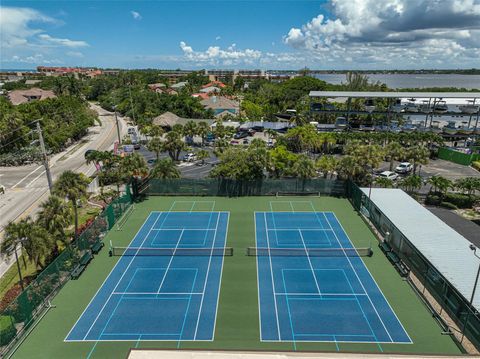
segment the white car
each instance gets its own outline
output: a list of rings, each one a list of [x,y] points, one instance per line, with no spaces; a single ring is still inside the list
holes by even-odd
[[[388,171],[384,171],[379,174],[378,177],[383,178],[389,179],[393,181],[397,179],[398,178],[398,174],[394,172]]]
[[[405,174],[410,172],[413,168],[412,164],[411,164],[408,162],[402,162],[395,168],[395,172]]]
[[[187,162],[191,162],[195,161],[197,157],[195,153],[188,153],[184,155],[183,160],[183,161]]]

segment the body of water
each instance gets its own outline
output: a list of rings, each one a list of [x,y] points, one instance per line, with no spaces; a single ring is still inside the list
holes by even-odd
[[[480,89],[480,75],[438,74],[366,74],[372,82],[378,81],[385,84],[390,88],[394,89],[415,88],[446,87],[452,87],[470,89]],[[316,74],[315,77],[332,84],[339,84],[347,82],[345,74]]]

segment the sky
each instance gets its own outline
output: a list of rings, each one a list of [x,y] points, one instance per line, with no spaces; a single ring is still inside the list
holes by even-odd
[[[371,69],[480,68],[480,0],[214,0],[208,1],[168,0],[100,0],[96,1],[72,0],[53,1],[47,0],[24,1],[0,0],[0,69],[25,69],[40,66],[87,66],[118,68],[202,69],[207,68],[252,69],[299,69],[306,66],[312,69]]]

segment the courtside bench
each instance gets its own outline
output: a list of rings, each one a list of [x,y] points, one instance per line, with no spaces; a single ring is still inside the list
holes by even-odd
[[[79,277],[85,269],[86,267],[93,257],[92,253],[88,250],[82,257],[79,262],[79,263],[74,269],[71,274],[71,278],[74,279],[78,279]]]
[[[407,277],[410,271],[409,269],[396,253],[392,251],[392,249],[388,243],[384,241],[378,244],[380,248],[385,254],[389,260],[396,268],[399,273],[402,277]]]
[[[100,241],[96,242],[92,247],[91,250],[93,254],[98,254],[101,249],[103,248],[104,244],[102,241]]]

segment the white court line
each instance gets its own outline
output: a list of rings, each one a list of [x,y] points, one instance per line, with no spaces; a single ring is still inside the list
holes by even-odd
[[[83,339],[85,339],[88,335],[92,329],[98,319],[109,301],[112,295],[111,293],[105,302],[105,303],[102,307]],[[130,260],[130,261],[127,266],[122,275],[115,286],[112,292],[116,290],[125,275],[136,257],[134,254]],[[160,214],[154,223],[145,237],[137,250],[137,253],[143,245],[149,236],[151,232],[151,228],[153,228],[156,224],[161,216],[161,214]],[[162,222],[162,224],[163,224],[168,216],[168,212],[166,212],[166,215]],[[121,258],[119,261],[120,262]]]
[[[212,245],[208,264],[206,274],[205,283],[204,281],[203,293],[205,293],[206,288],[210,272],[210,270],[211,260],[213,255],[213,251],[215,247],[215,243],[218,231],[218,226],[220,217],[220,213],[217,213],[217,219],[215,231]],[[194,336],[194,339],[196,339],[201,314],[203,306],[204,300],[204,296],[203,294],[201,301],[201,302],[198,313],[197,319]]]
[[[256,262],[257,282],[257,293],[258,309],[259,323],[260,341],[262,341],[262,329],[261,312],[260,295],[259,274],[259,258],[257,255]],[[257,238],[257,212],[254,212],[254,221],[255,241],[255,247],[259,246],[258,245]]]
[[[366,294],[368,299],[374,310],[381,323],[390,339],[391,343],[393,340],[381,317],[380,316],[367,291],[356,270],[352,264],[350,259],[347,255],[344,248],[339,240],[337,235],[334,230],[334,235],[340,247],[344,253],[347,260],[362,288]],[[329,221],[324,212],[321,212],[323,215],[329,226],[333,229]],[[352,243],[352,247],[355,248],[353,245]]]
[[[217,313],[218,315],[219,302],[221,287],[223,274],[224,256],[222,256],[221,262],[221,270],[220,277],[218,282],[217,297],[216,308],[214,320],[214,325],[213,330],[212,341],[213,341],[215,337],[216,325]],[[228,212],[227,215],[227,224],[225,230],[225,242],[224,246],[226,246],[228,238],[228,228],[229,224],[230,212]]]
[[[377,288],[382,295],[385,301],[394,315],[398,322],[399,323],[410,341],[410,343],[400,342],[398,343],[403,344],[413,344],[413,342],[408,333],[405,329],[402,323],[391,306],[387,299],[380,288],[380,287],[371,273],[362,258],[360,256],[358,257],[362,262],[364,267],[377,287]],[[350,242],[351,243],[352,243],[347,233],[343,227],[341,223],[334,212],[328,212],[332,214],[342,230],[345,234]],[[393,342],[396,343],[398,342]]]
[[[272,292],[273,294],[276,292],[273,274],[273,267],[271,254],[270,249],[270,244],[269,235],[267,230],[265,230],[266,234],[267,243],[267,247],[269,251],[269,260],[270,266],[269,264],[270,269],[272,285]],[[277,302],[275,295],[273,295],[274,303],[275,312],[276,316],[277,326],[278,337],[280,341],[281,340],[281,336],[279,324],[279,319],[278,315]],[[265,229],[269,228],[268,227],[266,217],[266,212],[264,212]]]
[[[95,294],[94,294],[89,302],[70,330],[64,340],[65,343],[67,337],[69,336],[72,331],[76,326],[78,322],[83,316],[95,298],[114,271],[115,269],[121,261],[121,257],[114,266],[101,285],[97,290]],[[147,218],[142,225],[138,230],[130,242],[129,247],[134,240],[135,240],[138,235],[150,218],[154,212],[151,212],[150,213]],[[68,341],[72,341],[74,340],[70,340]],[[84,340],[79,340],[82,341]]]
[[[322,231],[331,232],[332,230],[333,229],[318,228],[314,227],[310,227],[310,228],[303,229],[303,227],[301,230],[306,232],[311,231]],[[266,229],[269,231],[295,231],[299,230],[298,226],[297,228],[288,228]],[[310,211],[309,213],[311,213]]]
[[[154,228],[156,229],[152,229],[152,231],[180,231],[183,229],[179,228]],[[216,229],[207,229],[191,228],[187,228],[183,230],[190,231],[213,231]]]
[[[179,237],[177,241],[176,245],[172,254],[169,261],[162,279],[159,287],[157,291],[157,294],[159,294],[163,285],[169,270],[172,262],[174,258],[176,251],[181,241],[185,229],[182,229]]]
[[[290,206],[292,210],[292,212],[296,212],[295,211],[294,207],[291,201],[289,201]]]
[[[309,255],[302,233],[300,229],[298,229],[299,234],[302,241],[303,246],[305,250],[306,256],[308,260],[309,265],[312,272],[313,277],[319,294],[321,295],[321,291],[313,267],[310,259],[310,255]]]
[[[353,297],[358,296],[366,296],[366,294],[364,293],[316,293],[310,292],[312,293],[274,293],[275,295],[282,296],[332,296],[351,296]]]
[[[204,293],[198,292],[164,292],[160,293],[154,292],[114,292],[111,294],[116,295],[201,295]]]
[[[191,208],[189,212],[191,213],[193,210],[195,206],[196,202],[197,201],[193,201],[192,207]]]

